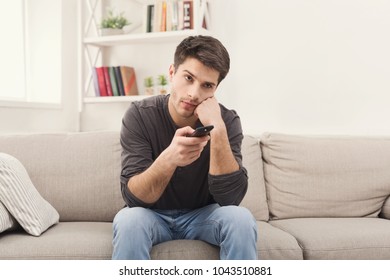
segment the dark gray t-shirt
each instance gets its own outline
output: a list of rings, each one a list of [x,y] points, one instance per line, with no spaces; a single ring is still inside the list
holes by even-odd
[[[148,98],[141,101],[133,102],[123,117],[121,132],[122,158],[121,187],[123,198],[129,207],[139,206],[156,209],[196,209],[216,202],[222,205],[239,205],[246,192],[248,183],[246,169],[242,167],[241,145],[243,137],[240,120],[235,111],[227,109],[220,104],[222,117],[226,125],[230,144],[234,155],[240,166],[239,170],[233,173],[215,176],[209,174],[210,150],[210,142],[206,146],[197,160],[188,166],[177,168],[164,192],[157,202],[151,204],[147,204],[136,198],[127,187],[128,180],[133,176],[141,173],[148,168],[159,155],[169,146],[178,127],[176,126],[169,113],[168,108],[169,95],[161,95]],[[199,121],[198,126],[202,125]]]

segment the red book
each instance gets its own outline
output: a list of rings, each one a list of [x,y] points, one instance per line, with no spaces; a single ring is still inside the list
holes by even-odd
[[[133,67],[124,66],[120,66],[120,71],[121,73],[124,90],[124,92],[126,96],[133,95],[138,95],[138,90],[136,80],[135,72]]]
[[[100,94],[100,96],[107,96],[107,90],[105,80],[103,67],[96,67],[96,71],[98,79],[98,83]]]
[[[109,74],[108,67],[104,66],[102,67],[103,69],[104,75],[106,88],[107,90],[107,96],[113,96],[112,88]]]

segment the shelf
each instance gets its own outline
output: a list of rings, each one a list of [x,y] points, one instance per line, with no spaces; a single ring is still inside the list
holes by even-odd
[[[110,47],[114,46],[138,43],[157,43],[172,42],[173,39],[183,39],[189,36],[202,35],[209,35],[211,32],[205,29],[197,30],[190,30],[174,31],[164,32],[142,33],[134,34],[114,35],[97,37],[85,38],[83,43],[100,47]]]
[[[125,102],[129,102],[138,101],[152,96],[150,95],[135,95],[133,96],[117,96],[97,97],[85,97],[83,100],[84,103],[108,103]]]

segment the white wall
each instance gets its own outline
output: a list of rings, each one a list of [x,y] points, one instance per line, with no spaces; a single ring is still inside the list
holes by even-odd
[[[221,100],[239,112],[246,133],[261,133],[265,131],[312,134],[390,134],[390,85],[389,81],[390,73],[390,1],[322,0],[281,0],[275,1],[253,0],[236,1],[232,0],[213,0],[212,7],[215,31],[232,51],[232,71],[220,95]]]
[[[34,68],[32,72],[32,78],[34,82],[31,86],[33,88],[48,91],[42,95],[50,95],[52,91],[60,92],[62,98],[62,102],[61,106],[45,106],[11,107],[13,106],[4,107],[4,103],[0,104],[0,133],[7,133],[77,131],[79,128],[79,120],[77,106],[77,46],[77,0],[68,0],[66,1],[59,1],[62,25],[62,32],[59,30],[55,31],[62,37],[58,38],[51,36],[46,40],[53,40],[58,46],[56,50],[50,49],[44,50],[45,42],[38,38],[40,34],[33,34],[28,38],[40,52],[40,61],[36,60],[38,55],[32,55],[30,60],[35,60]],[[48,16],[42,16],[42,21],[36,23],[35,27],[48,22],[51,15],[59,16],[55,12],[47,9],[42,5],[35,7],[43,12],[47,12]],[[33,77],[38,73],[36,70],[43,66],[49,71],[46,74],[47,81],[46,86],[42,83],[42,78]],[[60,58],[54,60],[50,57],[54,53],[59,54]],[[60,83],[55,79],[61,79]]]

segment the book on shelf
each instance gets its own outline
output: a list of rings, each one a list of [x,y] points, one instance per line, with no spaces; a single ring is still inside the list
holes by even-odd
[[[113,96],[119,96],[119,92],[117,83],[115,74],[114,67],[108,67],[109,76],[111,84],[111,88],[112,90]]]
[[[119,96],[123,96],[125,95],[124,90],[122,78],[120,70],[120,66],[116,66],[112,68],[114,68],[114,70],[116,79],[118,87],[118,90]]]
[[[183,1],[183,29],[193,29],[193,2],[190,0],[185,0],[187,1]]]
[[[151,4],[146,6],[146,30],[144,31],[149,32],[153,32],[154,21],[152,20],[154,17],[154,8],[155,6]]]
[[[97,74],[98,81],[98,85],[100,96],[108,96],[107,91],[105,80],[103,67],[94,67]],[[95,91],[96,93],[96,90]]]
[[[104,66],[103,65],[103,70],[105,82],[106,87],[107,91],[107,96],[113,96],[112,88],[110,78],[108,71],[108,67]]]
[[[138,90],[135,71],[133,67],[125,66],[103,66],[99,67],[93,67],[92,74],[95,96],[121,96],[138,95]]]
[[[100,96],[99,82],[96,67],[93,67],[92,70],[92,76],[94,88],[95,96]]]
[[[156,0],[153,4],[149,4],[145,6],[144,25],[144,32],[160,32],[181,30],[190,29],[194,29],[194,4],[193,0]],[[207,27],[204,17],[202,20],[202,27],[207,28]]]
[[[120,66],[120,70],[122,78],[125,96],[133,95],[137,95],[138,93],[138,89],[136,79],[135,71],[133,67],[124,66]]]

